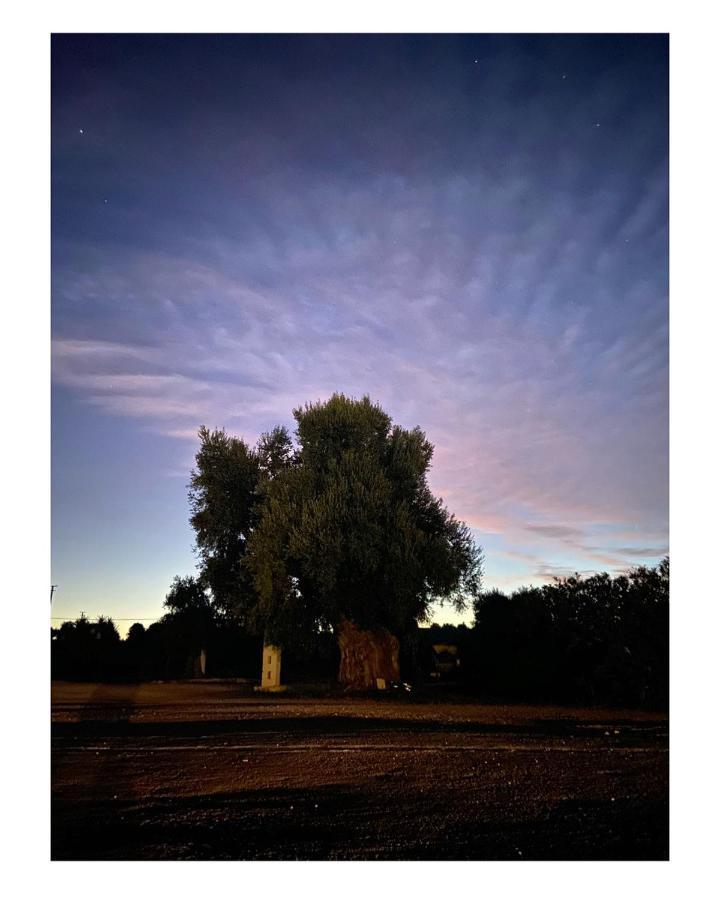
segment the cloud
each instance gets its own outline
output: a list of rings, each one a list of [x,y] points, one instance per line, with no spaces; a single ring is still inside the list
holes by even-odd
[[[358,396],[369,393],[403,425],[423,427],[436,448],[430,482],[452,510],[488,539],[502,535],[524,566],[619,565],[667,539],[668,358],[665,109],[639,92],[627,55],[579,85],[546,83],[537,96],[517,67],[537,65],[519,49],[489,48],[481,72],[467,73],[455,51],[439,50],[436,65],[422,67],[421,91],[404,41],[387,38],[394,51],[367,74],[365,44],[351,40],[337,57],[321,40],[311,55],[335,72],[332,82],[311,66],[305,79],[284,78],[285,57],[271,67],[261,52],[217,57],[205,75],[175,65],[172,91],[156,85],[167,128],[151,128],[152,97],[137,93],[136,74],[119,53],[112,105],[78,182],[78,145],[62,129],[84,109],[97,110],[97,89],[83,88],[56,106],[53,297],[53,379],[97,411],[129,419],[179,441],[191,441],[200,423],[224,427],[251,440],[277,423],[292,424],[291,409],[339,390]],[[241,70],[243,89],[223,102],[210,75],[218,61]],[[204,101],[179,107],[178,82]],[[93,196],[116,190],[111,205],[96,204]],[[588,108],[604,125],[598,134]]]
[[[660,558],[666,556],[669,552],[669,548],[666,546],[662,547],[620,547],[614,548],[619,555],[627,557],[654,558]]]
[[[336,390],[378,398],[404,425],[422,425],[436,446],[432,483],[456,513],[478,528],[494,530],[524,516],[532,518],[526,529],[542,538],[579,540],[588,522],[637,522],[638,512],[626,508],[628,495],[641,499],[641,519],[663,504],[655,476],[642,495],[638,488],[651,470],[641,467],[666,413],[661,389],[664,333],[635,335],[629,318],[623,335],[598,333],[592,303],[578,305],[561,290],[563,281],[579,275],[559,256],[555,273],[546,252],[516,256],[511,239],[452,237],[452,226],[434,211],[433,194],[442,189],[384,185],[382,179],[354,208],[341,193],[308,201],[314,214],[301,239],[289,208],[278,226],[286,256],[281,267],[273,245],[263,235],[241,245],[231,265],[233,246],[224,238],[202,249],[204,258],[116,253],[110,266],[79,249],[77,261],[58,277],[60,295],[77,310],[93,310],[79,323],[69,314],[65,325],[74,334],[55,337],[53,377],[108,413],[135,417],[184,440],[206,421],[252,437],[278,421],[289,422],[291,409],[309,399],[321,399]],[[392,217],[379,227],[375,219],[383,190],[391,192]],[[266,260],[274,275],[262,285],[253,274],[253,260]],[[336,218],[348,224],[341,239],[331,227]],[[658,385],[658,395],[647,394],[647,384]],[[572,519],[577,525],[556,524],[557,519]],[[645,312],[636,326],[645,331]],[[443,190],[453,197],[452,180]],[[500,272],[511,275],[504,287]]]
[[[585,576],[594,574],[595,570],[591,569],[587,569],[583,570],[571,567],[551,565],[545,565],[537,568],[532,574],[533,579],[545,582],[549,582],[559,578],[567,578],[576,575]]]
[[[524,525],[525,529],[543,536],[554,538],[576,539],[582,536],[583,532],[579,528],[560,525]]]

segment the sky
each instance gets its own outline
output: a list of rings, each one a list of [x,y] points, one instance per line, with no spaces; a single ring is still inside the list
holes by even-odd
[[[52,42],[52,576],[56,588],[53,616],[112,615],[123,633],[133,620],[158,618],[172,577],[196,570],[186,491],[201,423],[253,441],[276,424],[293,425],[292,408],[339,392],[373,398],[403,427],[421,426],[435,447],[430,486],[473,531],[485,554],[485,587],[509,590],[573,572],[621,571],[638,564],[654,564],[668,552],[668,42],[664,35],[317,35],[80,35],[55,35]],[[434,614],[437,621],[459,621],[446,607]]]

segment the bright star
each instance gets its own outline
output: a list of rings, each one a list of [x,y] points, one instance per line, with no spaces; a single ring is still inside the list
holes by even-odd
[[[81,128],[80,127],[79,132],[80,134],[84,134],[84,130]]]

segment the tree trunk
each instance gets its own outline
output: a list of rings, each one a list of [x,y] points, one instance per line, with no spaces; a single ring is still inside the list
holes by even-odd
[[[350,690],[368,690],[377,688],[377,679],[383,679],[386,684],[400,681],[399,660],[399,640],[384,628],[363,630],[348,620],[342,620],[338,629],[338,643],[340,651],[340,662],[338,682]]]

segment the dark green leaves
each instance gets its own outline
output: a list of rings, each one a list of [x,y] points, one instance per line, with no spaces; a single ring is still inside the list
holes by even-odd
[[[297,427],[297,447],[283,427],[262,435],[256,450],[222,432],[203,430],[190,494],[203,574],[217,601],[267,633],[276,643],[292,643],[348,618],[362,627],[384,626],[399,634],[425,615],[432,601],[448,599],[459,609],[479,591],[482,559],[467,527],[456,520],[430,491],[426,479],[433,448],[419,428],[408,431],[392,424],[390,417],[367,397],[357,401],[337,393],[324,403],[308,404],[294,411]]]

